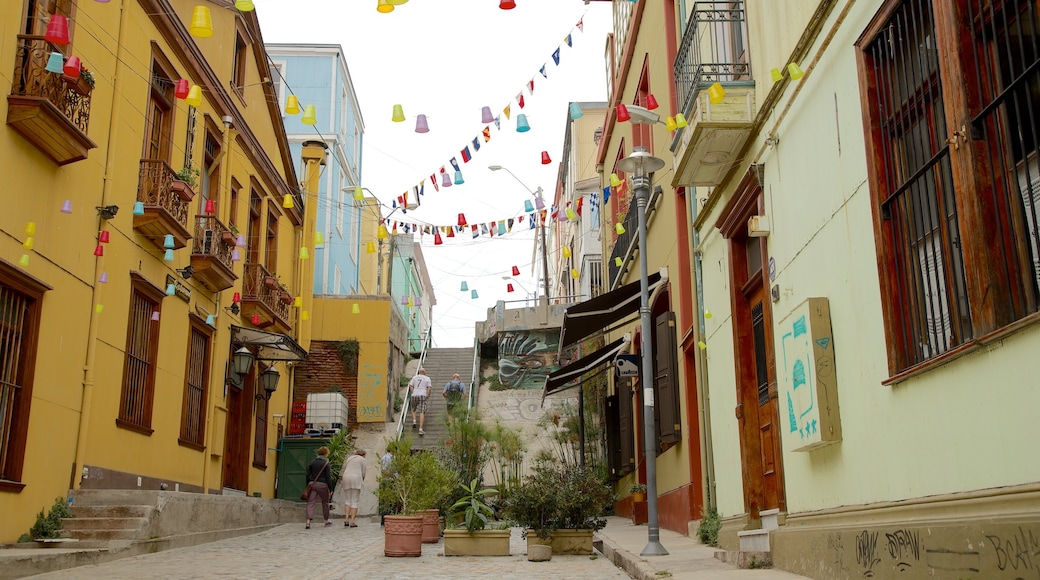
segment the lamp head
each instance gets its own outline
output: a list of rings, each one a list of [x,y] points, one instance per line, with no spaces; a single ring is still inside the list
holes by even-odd
[[[628,111],[630,116],[630,122],[633,124],[651,124],[662,123],[660,115],[643,107],[635,105],[626,105]]]
[[[244,347],[241,347],[233,353],[233,371],[238,375],[247,375],[255,357],[250,350]]]
[[[619,161],[617,166],[622,172],[638,175],[644,175],[659,170],[665,166],[665,161],[648,153],[645,148],[637,147],[629,156]]]
[[[190,279],[193,275],[194,271],[194,268],[191,264],[183,268],[175,270],[181,274],[183,279],[186,280]]]
[[[504,168],[500,165],[490,165],[489,164],[488,169],[492,171],[497,171],[502,169]]]
[[[119,211],[119,207],[115,205],[98,206],[97,209],[98,213],[104,220],[109,220],[115,217]]]
[[[258,393],[255,397],[259,399],[269,400],[277,389],[278,383],[281,375],[272,367],[268,367],[260,376],[260,382],[263,389],[263,394]]]

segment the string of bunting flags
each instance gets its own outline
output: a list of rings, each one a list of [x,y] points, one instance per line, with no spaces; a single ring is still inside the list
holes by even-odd
[[[546,60],[537,72],[496,116],[490,116],[490,107],[484,107],[481,121],[486,124],[481,131],[459,150],[458,155],[454,155],[436,171],[430,173],[428,179],[436,193],[442,188],[465,184],[461,169],[462,165],[470,162],[481,149],[482,145],[487,144],[492,139],[492,125],[495,131],[502,131],[502,116],[508,121],[515,117],[516,131],[522,133],[530,130],[530,125],[524,113],[514,114],[513,104],[522,111],[526,105],[525,97],[534,98],[535,82],[539,75],[544,79],[548,79],[549,60]],[[426,193],[427,178],[423,178],[418,184],[411,187],[391,203],[394,210],[400,206],[404,212],[421,204],[420,200]],[[583,16],[565,37],[562,42],[550,55],[553,66],[560,67],[562,46],[573,47],[574,31],[584,32]],[[403,119],[403,113],[399,104],[394,106],[394,120]],[[546,163],[547,154],[543,153],[543,163]],[[453,174],[448,172],[448,166],[453,170]],[[498,223],[504,220],[497,220],[493,223]]]

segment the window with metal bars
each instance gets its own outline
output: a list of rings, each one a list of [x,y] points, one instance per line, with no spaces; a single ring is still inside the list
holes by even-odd
[[[21,480],[24,461],[30,408],[32,400],[33,383],[42,295],[48,289],[16,268],[0,261],[0,491],[19,491],[22,487]]]
[[[1040,129],[1040,20],[1036,0],[889,0],[858,42],[871,179],[891,372],[898,373],[945,354],[970,341],[1037,312],[1040,283],[1040,173],[1037,160]]]
[[[121,397],[117,425],[150,434],[154,392],[159,333],[159,322],[161,311],[162,290],[153,286],[137,274],[133,272],[129,314],[127,324],[127,336]]]
[[[205,446],[204,437],[206,414],[207,386],[209,381],[212,331],[199,319],[192,316],[188,350],[185,387],[182,405],[180,435],[180,444],[201,449]]]

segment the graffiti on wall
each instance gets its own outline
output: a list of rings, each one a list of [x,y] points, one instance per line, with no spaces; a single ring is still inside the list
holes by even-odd
[[[506,389],[542,389],[547,376],[561,366],[557,360],[559,348],[559,331],[555,329],[551,331],[526,330],[503,332],[499,334],[499,380]]]
[[[784,447],[796,451],[808,451],[840,440],[840,425],[837,406],[837,386],[834,359],[834,347],[831,330],[828,304],[826,298],[810,298],[796,308],[779,325],[781,359],[778,363],[778,390],[782,410],[781,429]]]
[[[847,532],[834,532],[827,534],[826,541],[813,542],[808,558],[803,559],[801,572],[817,577],[836,578],[946,578],[962,580],[988,579],[999,580],[1040,580],[1040,527],[1036,524],[990,524],[965,534],[949,529],[902,527],[887,529],[865,529]]]

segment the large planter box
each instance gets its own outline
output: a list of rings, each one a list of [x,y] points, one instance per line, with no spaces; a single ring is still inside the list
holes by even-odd
[[[591,555],[593,551],[593,529],[562,529],[554,531],[551,538],[547,540],[538,537],[533,530],[528,530],[526,535],[528,546],[534,544],[551,545],[553,555]]]
[[[446,529],[444,533],[444,556],[510,556],[510,530],[479,530],[471,534],[464,529]]]

